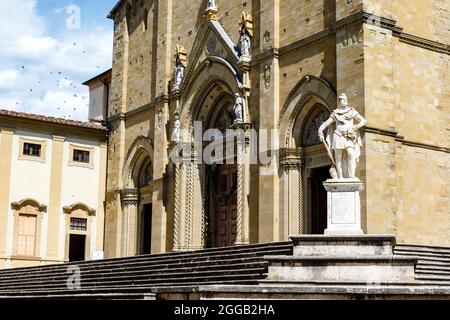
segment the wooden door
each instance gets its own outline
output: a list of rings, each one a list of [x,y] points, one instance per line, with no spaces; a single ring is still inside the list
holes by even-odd
[[[217,247],[233,246],[235,244],[237,236],[237,165],[222,165],[217,168],[216,173],[215,196],[214,236],[214,246]]]
[[[312,229],[312,234],[324,234],[324,232],[327,227],[327,193],[323,185],[323,182],[330,178],[329,171],[329,166],[324,168],[314,169],[312,173],[310,182],[311,184],[311,207]]]

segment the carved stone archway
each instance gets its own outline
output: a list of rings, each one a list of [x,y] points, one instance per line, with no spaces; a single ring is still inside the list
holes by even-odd
[[[177,112],[180,116],[181,121],[185,134],[183,138],[183,147],[194,151],[189,156],[184,158],[181,164],[175,166],[174,250],[192,250],[204,248],[206,244],[205,228],[209,214],[207,201],[207,167],[199,158],[204,146],[202,141],[200,147],[194,140],[194,121],[202,121],[204,130],[210,127],[211,123],[216,123],[220,117],[217,113],[227,110],[223,102],[233,103],[235,93],[242,93],[242,85],[239,72],[229,63],[221,57],[210,56],[205,59],[191,74],[187,76],[188,81],[184,83],[184,91],[179,100]],[[238,179],[239,183],[237,199],[238,203],[238,228],[236,244],[244,244],[249,242],[249,210],[247,200],[249,180],[249,167],[248,162],[243,161],[238,166]],[[237,147],[244,155],[247,147],[245,143]],[[248,107],[244,118],[249,120]]]
[[[142,224],[142,206],[144,203],[151,202],[153,197],[152,181],[153,173],[153,157],[154,151],[152,142],[148,137],[142,136],[138,136],[129,149],[123,171],[123,179],[124,185],[120,192],[122,213],[121,220],[121,256],[133,256],[138,254],[142,251],[141,248],[144,227]],[[152,220],[152,228],[154,224]]]
[[[279,124],[281,153],[280,158],[280,208],[285,222],[284,239],[290,234],[307,233],[309,221],[306,216],[308,204],[306,194],[308,176],[312,167],[330,163],[323,145],[309,146],[304,141],[308,130],[313,130],[313,128],[306,129],[310,124],[314,123],[311,118],[324,112],[329,114],[336,107],[337,97],[335,90],[323,79],[311,75],[305,77],[299,81],[289,95],[281,111]]]

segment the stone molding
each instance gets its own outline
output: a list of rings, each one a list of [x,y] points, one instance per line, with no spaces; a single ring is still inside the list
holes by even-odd
[[[70,214],[74,211],[78,210],[79,209],[85,212],[90,216],[95,215],[96,211],[96,210],[82,203],[76,203],[69,206],[63,207],[63,212],[66,214]]]
[[[311,46],[324,41],[330,37],[335,35],[337,32],[346,28],[362,24],[367,24],[374,25],[379,24],[382,28],[387,29],[392,31],[394,36],[399,38],[401,42],[448,55],[450,54],[450,46],[439,42],[423,38],[403,32],[403,28],[397,25],[397,21],[392,19],[374,15],[363,11],[360,11],[356,13],[339,20],[332,26],[305,38],[289,44],[280,48],[271,48],[257,54],[253,58],[252,65],[257,65],[266,62],[267,60],[278,59],[282,56],[287,55],[297,50]]]
[[[11,203],[11,206],[13,210],[19,210],[24,207],[30,205],[34,207],[40,212],[46,212],[47,210],[47,205],[42,204],[37,201],[33,199],[27,198],[29,199],[24,199],[18,202],[15,202]]]
[[[420,142],[412,141],[405,139],[405,137],[400,135],[397,131],[378,128],[372,127],[367,127],[364,129],[366,133],[371,133],[379,135],[391,137],[395,139],[395,141],[407,146],[420,148],[427,149],[439,152],[450,153],[450,148],[433,145]]]

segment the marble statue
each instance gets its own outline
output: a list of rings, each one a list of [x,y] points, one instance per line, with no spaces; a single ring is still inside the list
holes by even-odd
[[[320,141],[324,143],[334,166],[331,171],[333,178],[341,180],[348,179],[356,180],[356,168],[359,161],[360,153],[360,149],[362,146],[362,140],[358,130],[366,125],[366,120],[353,108],[348,105],[348,99],[346,94],[339,95],[339,105],[337,109],[333,111],[329,118],[321,125],[318,131]],[[326,137],[324,137],[324,130],[328,129]]]
[[[177,143],[181,142],[181,123],[180,119],[178,115],[175,115],[175,120],[173,125],[172,138],[172,142]]]
[[[179,57],[177,57],[176,60],[175,64],[174,79],[175,80],[174,85],[174,89],[179,89],[180,86],[184,78],[185,72],[185,67],[181,61]]]
[[[187,59],[187,54],[186,50],[181,44],[177,44],[176,46],[175,59],[175,67],[173,77],[174,82],[173,85],[173,90],[179,90],[183,80],[185,76],[185,72]]]
[[[242,27],[240,42],[240,53],[242,57],[251,57],[251,39],[248,30],[244,27],[243,29]]]
[[[235,99],[235,104],[233,109],[234,115],[234,123],[243,123],[244,121],[244,100],[240,94],[236,92],[235,96],[236,100]]]

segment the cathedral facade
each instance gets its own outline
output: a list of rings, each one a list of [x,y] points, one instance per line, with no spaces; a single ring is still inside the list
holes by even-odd
[[[336,107],[338,94],[347,93],[350,105],[367,119],[357,175],[365,184],[362,196],[362,229],[368,234],[394,234],[398,242],[442,246],[450,246],[450,226],[448,188],[448,136],[449,72],[449,44],[445,1],[374,0],[301,0],[231,0],[227,1],[185,0],[120,0],[108,16],[114,20],[113,64],[108,92],[109,102],[104,116],[110,130],[108,152],[105,233],[105,257],[115,257],[287,240],[291,234],[323,234],[327,224],[327,198],[322,183],[329,178],[330,161],[325,146],[319,141],[318,128]],[[231,139],[231,153],[226,147]]]

